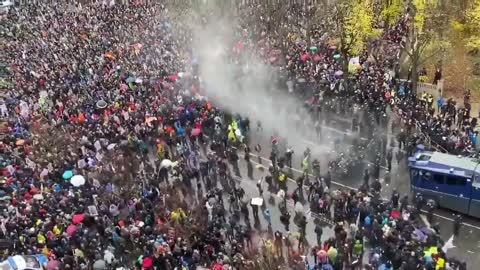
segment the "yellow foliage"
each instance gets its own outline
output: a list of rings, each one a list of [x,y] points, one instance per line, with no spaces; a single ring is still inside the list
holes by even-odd
[[[432,14],[430,12],[436,7],[437,7],[439,1],[437,0],[413,0],[412,3],[416,11],[415,13],[414,22],[414,28],[415,26],[417,32],[420,33],[424,32],[427,20],[429,19]]]
[[[400,18],[403,13],[405,6],[405,2],[402,0],[393,0],[385,6],[381,12],[380,17],[380,19],[384,21],[389,25],[391,25],[397,22]]]
[[[467,21],[465,25],[466,27],[466,31],[468,32],[469,36],[467,40],[467,47],[468,47],[473,50],[474,49],[480,49],[480,0],[476,0],[472,5],[468,11],[467,10],[466,17]]]
[[[343,46],[348,47],[348,53],[351,55],[358,55],[362,53],[368,40],[378,37],[382,32],[374,28],[374,19],[373,6],[371,0],[345,0],[340,6],[345,16],[343,19],[343,33],[345,37]]]
[[[452,27],[454,31],[461,33],[465,32],[466,30],[466,26],[462,23],[456,20],[453,20],[451,24]]]

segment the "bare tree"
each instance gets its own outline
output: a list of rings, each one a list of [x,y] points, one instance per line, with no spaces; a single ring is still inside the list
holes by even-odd
[[[64,129],[54,127],[42,121],[34,131],[32,137],[33,152],[31,157],[33,162],[42,167],[46,167],[50,164],[55,168],[62,168],[64,162],[74,162],[79,148],[79,141],[77,135],[70,132]]]

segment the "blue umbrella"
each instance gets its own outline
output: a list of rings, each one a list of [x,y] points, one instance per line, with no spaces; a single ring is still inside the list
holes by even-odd
[[[426,242],[426,241],[428,237],[426,234],[419,229],[415,229],[414,232],[414,233],[418,239],[422,242]]]
[[[322,266],[322,270],[334,270],[333,266],[330,264],[323,264]]]
[[[69,170],[68,170],[64,172],[62,176],[63,178],[63,179],[67,180],[73,177],[73,171]]]
[[[127,78],[126,81],[128,83],[130,83],[135,82],[136,78],[132,76],[131,76]]]

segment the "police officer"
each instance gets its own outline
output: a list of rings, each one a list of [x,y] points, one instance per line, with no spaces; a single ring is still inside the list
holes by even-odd
[[[330,189],[332,180],[330,169],[327,173],[326,177],[324,178],[325,184],[326,185],[328,189]]]
[[[320,222],[319,220],[316,220],[315,224],[316,223],[314,231],[316,235],[317,241],[317,245],[320,246],[322,245],[322,239],[323,229],[320,224]]]
[[[319,163],[318,159],[314,159],[314,161],[312,163],[312,167],[313,173],[315,177],[315,178],[319,178],[320,176],[320,161]]]
[[[462,222],[462,216],[460,214],[456,214],[454,218],[453,231],[454,236],[458,236],[461,228]]]
[[[369,170],[367,169],[365,169],[363,177],[363,183],[365,186],[367,190],[369,186],[369,178],[370,180]]]
[[[290,216],[289,212],[285,209],[286,210],[282,211],[280,218],[281,223],[285,226],[285,229],[288,233],[289,229],[290,221]]]
[[[393,154],[393,150],[391,147],[387,152],[386,156],[387,170],[390,171],[391,171],[392,165]]]
[[[285,153],[285,158],[286,166],[290,167],[291,169],[292,165],[292,162],[294,151],[292,147],[290,147],[292,146],[288,147]]]
[[[391,197],[392,207],[393,209],[397,209],[399,205],[400,194],[399,193],[396,189],[393,189]]]
[[[431,199],[427,201],[427,220],[431,225],[433,222],[434,216],[435,202]]]
[[[261,164],[262,164],[261,153],[261,146],[260,144],[256,144],[254,148],[254,149],[257,153],[258,159],[258,163]]]

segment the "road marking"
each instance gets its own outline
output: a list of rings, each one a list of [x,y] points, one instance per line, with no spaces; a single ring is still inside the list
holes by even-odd
[[[332,184],[348,189],[357,191],[359,189],[350,186],[339,183],[340,182],[331,181]],[[454,219],[441,215],[434,213],[434,216],[454,223]],[[480,230],[480,226],[477,226],[469,223],[463,222],[462,225],[478,230]],[[251,156],[263,159],[263,160],[271,162],[270,159],[265,158],[265,157],[250,153]],[[304,172],[295,168],[289,168],[295,171],[300,173]],[[253,160],[249,160],[255,164],[265,166]],[[297,182],[293,179],[289,178],[286,179],[291,182],[295,183]],[[429,213],[425,210],[421,210],[422,213]],[[309,176],[314,177],[313,175],[309,174],[308,173]],[[382,198],[385,200],[389,200],[390,199]],[[237,147],[233,147],[234,149],[238,149]],[[208,138],[208,135],[204,137]]]
[[[350,186],[339,183],[340,182],[331,181],[332,184],[348,189],[353,190],[357,190],[359,189]],[[434,216],[451,222],[455,221],[451,218],[434,213]],[[480,226],[478,226],[464,222],[462,224],[468,227],[480,230]],[[271,161],[270,160],[261,156],[258,156],[254,154],[250,155],[258,158],[259,157],[264,160],[269,161]],[[295,168],[289,168],[295,171],[300,173],[304,172]],[[291,182],[295,183],[297,182],[293,179],[289,178],[286,179]],[[253,160],[250,161],[255,164],[265,166]],[[421,210],[422,213],[427,213],[429,212],[425,210]],[[308,173],[309,176],[314,177],[313,175],[309,174]],[[388,199],[384,198],[382,199],[386,200]]]

